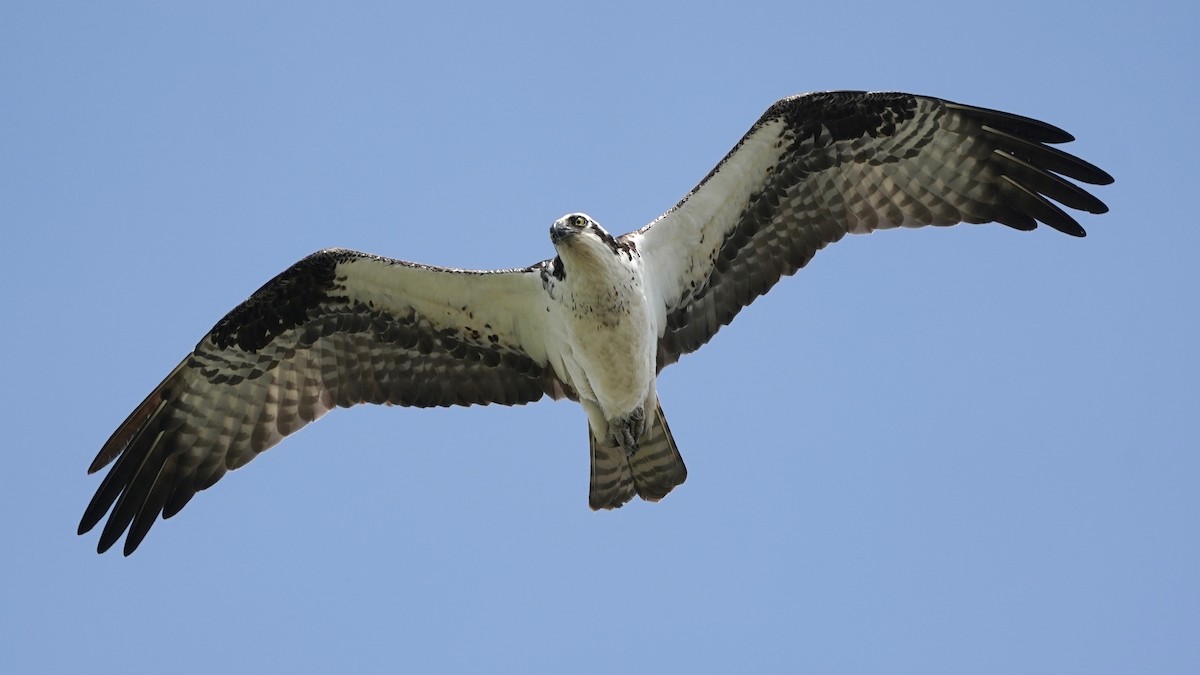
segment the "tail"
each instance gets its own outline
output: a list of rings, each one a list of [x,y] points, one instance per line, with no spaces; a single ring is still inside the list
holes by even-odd
[[[639,439],[638,450],[632,457],[627,456],[624,449],[599,441],[593,432],[589,431],[589,442],[591,454],[591,479],[589,503],[593,510],[618,508],[632,499],[635,494],[649,501],[658,501],[667,495],[672,489],[686,480],[687,471],[660,406],[656,404],[654,419],[645,429]]]

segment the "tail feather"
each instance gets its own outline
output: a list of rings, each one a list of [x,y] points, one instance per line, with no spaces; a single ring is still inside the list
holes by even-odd
[[[632,499],[635,494],[649,501],[658,501],[686,479],[686,469],[660,406],[656,406],[654,419],[646,428],[639,440],[638,452],[629,458],[623,449],[598,440],[593,432],[589,432],[589,444],[591,452],[591,480],[589,503],[593,510],[619,508]]]
[[[636,492],[631,469],[624,449],[598,441],[594,433],[589,430],[589,442],[591,454],[591,476],[589,498],[589,504],[592,510],[619,508],[632,499]]]
[[[687,476],[686,467],[674,440],[660,405],[656,405],[655,423],[647,428],[639,442],[639,450],[629,461],[637,494],[642,498],[649,501],[657,501],[663,498],[675,487],[683,483]]]

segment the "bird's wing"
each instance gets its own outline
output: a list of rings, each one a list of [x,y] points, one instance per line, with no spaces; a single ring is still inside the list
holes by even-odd
[[[97,546],[102,553],[128,529],[124,552],[133,552],[157,518],[175,515],[195,494],[333,408],[367,402],[421,407],[498,403],[508,405],[573,395],[548,363],[544,283],[550,268],[544,263],[521,270],[479,272],[430,267],[337,249],[313,253],[276,277],[222,319],[170,375],[141,403],[103,446],[88,472],[95,472],[116,459],[85,512],[78,531],[89,531],[112,509]]]
[[[1109,184],[1113,179],[1101,169],[1048,145],[1074,140],[1066,131],[1033,119],[938,99],[897,93],[831,92],[789,97],[773,104],[718,166],[675,207],[642,229],[623,236],[642,252],[664,313],[660,315],[659,370],[704,344],[745,306],[806,264],[818,250],[850,233],[868,233],[877,229],[997,221],[1020,230],[1032,230],[1039,221],[1070,235],[1085,236],[1078,223],[1054,203],[1096,214],[1108,211],[1103,203],[1062,176],[1093,184]]]

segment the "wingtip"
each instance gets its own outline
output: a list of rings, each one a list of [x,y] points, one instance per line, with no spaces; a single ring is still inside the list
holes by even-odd
[[[103,532],[97,544],[96,549],[97,554],[103,555],[110,550],[125,532],[121,531],[114,536],[106,536]],[[136,540],[127,536],[123,548],[123,556],[128,557],[137,549],[141,542],[140,538]],[[82,535],[90,531],[91,526],[84,530],[82,523],[78,534]]]
[[[1077,157],[1071,156],[1075,164],[1079,171],[1074,175],[1070,173],[1065,174],[1092,185],[1100,186],[1113,184],[1115,180],[1113,176],[1094,164],[1081,159]]]
[[[944,105],[950,109],[961,111],[977,119],[983,123],[1021,136],[1025,136],[1042,143],[1057,144],[1072,142],[1076,139],[1072,134],[1055,125],[1033,118],[990,108],[969,105],[943,100]]]
[[[106,507],[104,511],[99,511],[96,505],[97,497],[93,497],[80,520],[77,530],[77,535],[83,535],[91,531],[103,518],[108,509]]]
[[[97,553],[102,554],[108,551],[120,538],[124,531],[117,531],[107,526],[101,535],[97,545]],[[109,524],[113,523],[110,519]]]

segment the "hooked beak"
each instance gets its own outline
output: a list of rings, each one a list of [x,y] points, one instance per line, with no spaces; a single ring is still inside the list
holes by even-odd
[[[572,237],[577,234],[577,230],[573,229],[565,223],[562,218],[551,225],[550,232],[551,243],[556,245]]]

